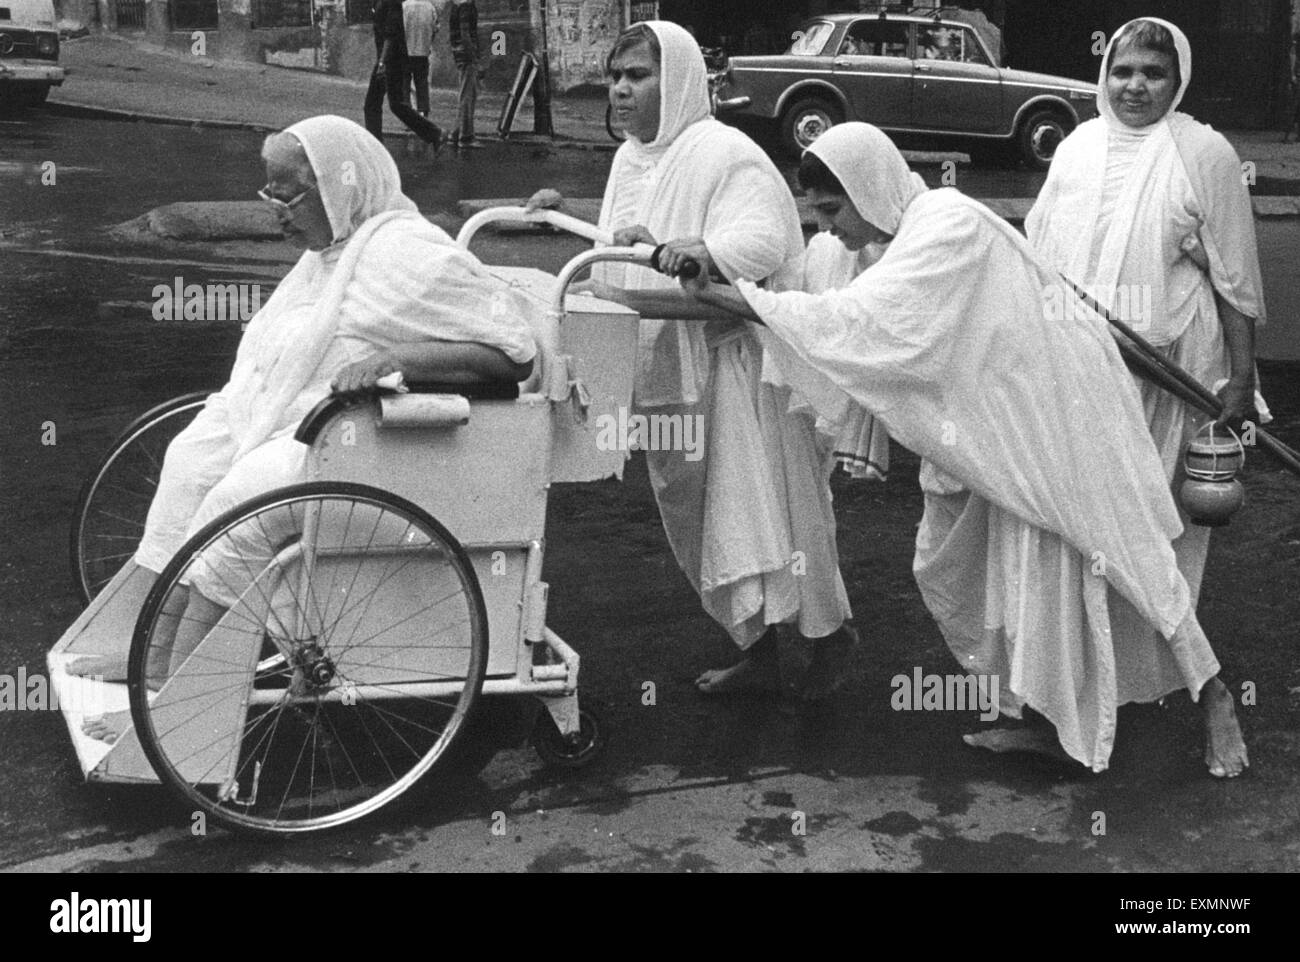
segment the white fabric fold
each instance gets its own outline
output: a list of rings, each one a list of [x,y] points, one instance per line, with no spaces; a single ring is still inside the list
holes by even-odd
[[[910,170],[900,152],[890,149],[892,141],[878,128],[870,124],[852,122],[834,126],[819,137],[806,151],[823,162],[840,183],[859,214],[871,224],[891,235],[896,233],[908,204],[927,189],[922,177]]]
[[[736,286],[769,327],[794,351],[884,421],[892,436],[986,499],[1028,523],[1058,534],[1084,556],[1105,558],[1105,577],[1168,637],[1188,610],[1188,588],[1178,572],[1168,543],[1182,531],[1160,464],[1144,430],[1137,394],[1111,338],[1095,320],[1070,326],[1045,319],[1043,290],[1055,280],[1016,232],[982,206],[950,189],[926,192],[911,204],[886,255],[845,290],[817,295],[767,292],[741,280]],[[1080,431],[1079,423],[1096,423],[1096,432]]]
[[[598,226],[610,231],[641,224],[660,242],[701,235],[718,267],[727,278],[763,279],[796,262],[803,245],[797,207],[782,177],[763,151],[745,135],[710,118],[706,68],[696,40],[674,23],[649,21],[661,47],[660,128],[655,140],[647,145],[630,138],[616,152],[602,202]],[[698,402],[708,377],[707,347],[701,325],[647,317],[642,322],[635,401],[642,406]],[[624,289],[677,289],[677,282],[648,269],[621,264],[604,264],[595,266],[592,277]]]
[[[1145,429],[1140,399],[1110,334],[1096,318],[1063,323],[1044,312],[1045,293],[1060,281],[1001,218],[952,189],[928,191],[911,201],[884,256],[845,289],[818,294],[765,291],[743,280],[735,284],[787,352],[820,372],[880,419],[895,439],[922,456],[926,511],[918,532],[914,570],[922,595],[963,668],[1002,677],[1003,710],[1014,715],[1027,703],[1053,721],[1064,750],[1098,772],[1108,765],[1120,703],[1151,699],[1185,686],[1194,696],[1219,667],[1193,613],[1190,586],[1181,574],[1171,542],[1183,532],[1158,455]],[[1133,622],[1148,628],[1144,638],[1128,630]]]
[[[363,127],[344,118],[329,115],[310,118],[285,130],[303,144],[334,234],[334,244],[323,252],[306,251],[246,328],[227,389],[233,432],[239,445],[236,457],[242,457],[277,432],[282,432],[328,392],[328,380],[352,357],[340,358],[339,332],[373,347],[431,339],[484,342],[500,348],[515,361],[527,361],[534,355],[533,339],[521,321],[533,311],[529,302],[486,273],[476,259],[457,249],[446,233],[428,223],[401,191],[400,176],[390,154]]]
[[[885,481],[889,470],[889,436],[883,425],[849,395],[814,368],[800,362],[763,328],[758,332],[765,348],[763,377],[766,382],[790,390],[790,411],[794,414],[806,413],[813,418],[822,445],[829,448],[834,459],[851,478]],[[856,253],[828,233],[819,233],[810,240],[799,270],[774,286],[774,290],[798,290],[815,294],[847,288],[856,277],[883,255],[884,247],[871,245]],[[774,359],[781,355],[789,374]]]
[[[731,328],[667,319],[642,318],[634,398],[639,414],[683,419],[702,425],[705,448],[697,460],[686,459],[681,451],[646,451],[648,470],[669,542],[682,571],[700,594],[703,606],[742,649],[751,645],[771,625],[794,620],[804,635],[816,638],[834,632],[851,613],[836,556],[834,520],[826,481],[831,465],[820,462],[811,418],[801,419],[787,410],[789,394],[762,382],[763,354],[756,336],[738,324]],[[609,231],[641,224],[660,242],[702,237],[715,263],[728,278],[764,279],[797,267],[804,248],[797,209],[783,178],[761,148],[743,134],[709,118],[705,67],[695,39],[675,25],[651,22],[662,49],[660,131],[649,146],[629,139],[616,153],[602,203],[599,225]],[[677,290],[677,282],[648,269],[612,263],[594,268],[594,278],[622,288]]]

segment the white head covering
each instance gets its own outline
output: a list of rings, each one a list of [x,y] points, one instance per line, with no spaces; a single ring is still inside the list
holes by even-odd
[[[847,195],[861,216],[878,228],[892,235],[897,233],[904,211],[913,200],[928,189],[921,177],[912,171],[892,141],[878,127],[860,122],[849,122],[833,126],[818,138],[806,151],[820,159],[844,187]]]
[[[321,115],[298,122],[285,130],[302,144],[314,172],[336,244],[347,239],[364,223],[375,215],[389,211],[417,211],[416,204],[402,193],[399,172],[389,152],[363,127],[348,119],[333,115]]]
[[[697,41],[682,26],[666,21],[648,21],[642,24],[652,30],[660,45],[660,98],[658,131],[652,143],[640,145],[650,150],[666,149],[687,127],[711,115],[706,66]]]
[[[1160,25],[1169,31],[1174,40],[1180,80],[1180,85],[1164,117],[1174,112],[1182,100],[1191,78],[1192,64],[1190,43],[1184,33],[1172,23],[1155,17],[1143,17],[1127,22],[1112,35],[1102,59],[1098,84],[1097,103],[1099,111],[1109,127],[1130,131],[1136,129],[1124,123],[1115,114],[1110,105],[1107,90],[1107,77],[1112,56],[1118,44],[1132,28],[1144,22]]]

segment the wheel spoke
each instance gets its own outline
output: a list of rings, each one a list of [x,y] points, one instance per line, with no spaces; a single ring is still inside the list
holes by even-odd
[[[450,535],[422,511],[377,490],[357,485],[313,483],[271,493],[208,525],[184,546],[162,574],[140,623],[131,653],[132,705],[146,753],[166,783],[229,825],[278,834],[342,825],[371,812],[406,790],[454,744],[481,685],[488,655],[482,597],[471,564]],[[200,639],[149,698],[143,683],[151,653],[169,655],[177,626]],[[198,625],[191,610],[165,615],[204,589],[239,602],[215,623]],[[270,660],[265,653],[268,641],[280,652]]]

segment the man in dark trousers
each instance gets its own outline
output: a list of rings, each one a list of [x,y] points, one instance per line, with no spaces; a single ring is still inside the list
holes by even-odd
[[[452,135],[452,142],[461,147],[479,147],[475,132],[475,111],[480,75],[477,9],[474,0],[453,0],[449,23],[450,44],[459,75],[459,102],[456,131]]]
[[[369,132],[382,142],[382,108],[386,92],[392,113],[425,142],[433,145],[435,155],[442,145],[442,131],[438,126],[419,114],[410,106],[406,61],[407,55],[401,0],[376,0],[373,9],[374,36],[377,53],[377,62],[371,77],[364,105],[365,126]]]

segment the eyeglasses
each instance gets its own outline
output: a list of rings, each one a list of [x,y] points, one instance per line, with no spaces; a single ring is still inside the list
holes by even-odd
[[[257,192],[260,199],[286,211],[291,210],[305,199],[307,195],[317,188],[315,183],[288,201],[282,200],[270,194],[268,189],[269,184]]]

